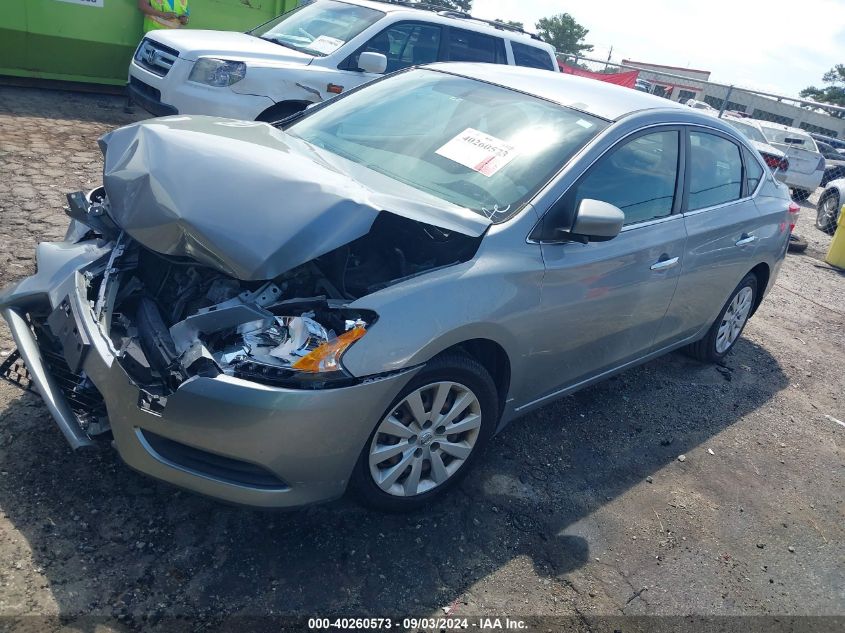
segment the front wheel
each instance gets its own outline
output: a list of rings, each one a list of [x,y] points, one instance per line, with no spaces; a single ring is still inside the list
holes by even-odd
[[[448,490],[464,477],[495,429],[499,415],[497,394],[494,382],[483,366],[469,357],[451,354],[433,359],[400,393],[377,424],[361,453],[350,483],[352,488],[364,504],[381,510],[404,511],[416,509]]]
[[[831,190],[822,197],[819,201],[817,207],[816,227],[821,230],[827,233],[833,233],[836,227],[840,210],[838,196],[835,190]]]
[[[705,362],[717,362],[725,357],[735,344],[744,328],[755,304],[758,290],[757,276],[750,272],[740,283],[731,295],[717,318],[708,331],[704,338],[688,346],[686,350],[692,357]]]

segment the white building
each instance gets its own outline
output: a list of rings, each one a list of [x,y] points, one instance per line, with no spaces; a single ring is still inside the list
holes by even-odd
[[[655,85],[654,93],[682,103],[690,99],[703,101],[720,110],[725,103],[725,109],[742,112],[756,119],[771,121],[838,138],[845,138],[845,119],[811,109],[774,97],[765,96],[737,87],[730,88],[709,83],[710,71],[700,70],[628,60],[623,60],[621,65],[640,69],[639,77]]]

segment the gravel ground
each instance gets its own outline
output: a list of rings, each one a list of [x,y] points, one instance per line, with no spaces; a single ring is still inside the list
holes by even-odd
[[[504,616],[572,616],[571,626],[600,615],[845,615],[845,424],[845,352],[845,276],[822,263],[830,238],[813,228],[813,205],[805,202],[798,230],[811,243],[806,255],[789,255],[776,285],[722,367],[701,365],[677,352],[550,405],[510,426],[495,440],[473,474],[455,492],[423,513],[390,517],[364,510],[347,500],[295,512],[264,512],[225,506],[145,478],[127,469],[109,446],[72,453],[37,396],[0,384],[0,617],[20,630],[162,628],[238,630],[244,616],[281,615]],[[142,116],[124,114],[119,98],[0,87],[0,281],[4,284],[33,272],[35,243],[64,234],[63,193],[98,185],[101,162],[95,139],[105,131]],[[3,354],[12,348],[5,324],[0,332]],[[91,623],[87,615],[111,617]],[[50,620],[7,616],[49,616]]]

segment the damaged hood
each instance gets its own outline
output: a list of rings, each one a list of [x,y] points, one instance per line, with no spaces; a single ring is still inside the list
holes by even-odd
[[[174,116],[126,126],[104,135],[99,142],[104,155],[104,186],[110,202],[110,215],[116,224],[142,245],[161,254],[188,257],[242,280],[268,280],[367,234],[379,212],[384,211],[474,237],[482,234],[491,222],[480,215],[421,192],[364,167],[323,152],[267,124],[197,116]]]

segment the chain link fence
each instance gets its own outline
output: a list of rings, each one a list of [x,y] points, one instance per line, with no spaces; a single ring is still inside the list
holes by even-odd
[[[845,107],[819,103],[798,98],[764,92],[744,87],[709,81],[709,71],[659,65],[629,60],[618,63],[571,55],[559,55],[559,61],[565,70],[569,68],[599,75],[614,75],[637,72],[634,88],[639,90],[702,109],[710,110],[721,116],[726,112],[737,116],[772,122],[801,129],[807,132],[843,141],[842,147],[845,148]]]

